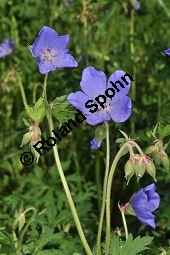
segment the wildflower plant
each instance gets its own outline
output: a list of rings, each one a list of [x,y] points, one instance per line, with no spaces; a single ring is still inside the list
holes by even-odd
[[[124,132],[120,130],[121,137],[117,142],[120,146],[111,164],[110,147],[110,131],[109,122],[120,123],[127,121],[131,116],[133,108],[129,94],[131,86],[131,82],[128,76],[124,79],[124,83],[113,87],[121,77],[125,77],[125,71],[117,70],[111,74],[107,82],[105,73],[96,69],[91,66],[87,67],[83,70],[80,85],[82,91],[72,92],[67,96],[58,97],[52,101],[48,98],[47,82],[49,73],[61,67],[77,67],[78,63],[68,52],[67,46],[69,39],[69,35],[59,36],[55,30],[45,25],[40,31],[38,36],[32,46],[28,46],[32,55],[36,60],[41,74],[45,74],[42,94],[33,106],[28,105],[23,86],[20,87],[28,120],[24,119],[24,123],[28,126],[28,131],[23,137],[21,145],[29,144],[38,162],[39,157],[33,148],[36,141],[41,141],[42,132],[44,127],[42,123],[47,120],[50,135],[53,136],[54,125],[53,116],[62,124],[65,119],[75,112],[71,105],[83,113],[86,118],[86,122],[91,126],[97,126],[95,130],[95,135],[90,142],[90,149],[95,150],[100,149],[102,142],[106,140],[106,155],[101,208],[96,239],[96,243],[93,248],[91,243],[87,240],[73,200],[71,191],[67,182],[59,154],[57,143],[53,146],[53,151],[55,162],[67,199],[82,245],[87,255],[127,255],[126,250],[131,250],[133,255],[140,254],[138,253],[146,249],[153,239],[150,237],[138,237],[134,238],[128,232],[128,227],[125,216],[125,212],[130,213],[138,218],[140,222],[154,228],[156,227],[156,218],[153,213],[159,206],[160,198],[156,190],[156,185],[153,183],[141,189],[129,199],[129,203],[124,206],[118,205],[122,218],[126,240],[120,240],[121,231],[117,231],[119,234],[118,238],[111,230],[111,194],[114,175],[119,161],[128,154],[128,158],[123,169],[125,178],[124,182],[128,184],[135,175],[138,183],[146,173],[150,177],[151,182],[156,181],[156,172],[155,161],[159,158],[164,166],[168,169],[169,165],[163,142],[163,138],[158,138],[155,132],[152,133],[155,138],[154,145],[148,148],[148,151],[144,152],[135,139],[131,138]],[[33,210],[33,218],[37,213],[35,208],[31,208],[27,210],[21,210],[16,213],[16,219],[14,223],[14,235],[17,224],[19,225],[19,231],[23,229],[25,224],[25,215],[28,211]],[[104,95],[109,88],[113,95],[109,94],[106,100],[100,95]],[[139,9],[139,1],[135,1],[135,10]],[[5,49],[5,45],[0,45],[0,54]],[[100,96],[104,102],[97,100]],[[104,233],[105,239],[101,240]]]

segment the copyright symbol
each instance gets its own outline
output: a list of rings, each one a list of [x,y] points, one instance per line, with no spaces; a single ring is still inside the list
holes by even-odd
[[[34,157],[32,153],[30,152],[25,152],[21,155],[20,160],[23,165],[31,165],[33,163],[34,159]]]

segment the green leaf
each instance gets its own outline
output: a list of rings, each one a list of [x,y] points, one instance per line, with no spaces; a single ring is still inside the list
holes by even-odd
[[[120,255],[136,255],[143,251],[148,249],[148,247],[147,246],[152,242],[153,238],[148,236],[140,238],[142,237],[139,236],[133,240],[133,238],[132,234],[130,234],[127,241],[125,242],[120,250]]]
[[[36,121],[41,122],[45,116],[46,111],[45,100],[43,96],[41,97],[40,97],[33,107],[31,107],[27,105],[26,106],[26,111],[28,116],[34,121]]]
[[[128,240],[123,243],[120,241],[119,237],[115,236],[114,232],[111,236],[110,251],[110,255],[137,255],[141,252],[148,249],[148,247],[147,246],[152,242],[153,238],[148,236],[142,238],[139,236],[133,240],[133,238],[132,234],[129,234]]]
[[[35,120],[35,117],[34,108],[27,105],[26,105],[25,109],[26,107],[26,112],[30,119],[31,118],[33,120]]]
[[[52,115],[57,119],[60,124],[60,126],[64,123],[66,122],[70,119],[74,119],[75,114],[76,112],[72,106],[67,102],[69,101],[66,101],[66,96],[62,96],[60,97],[55,99],[52,103]]]
[[[120,250],[119,243],[119,237],[117,237],[113,232],[111,235],[110,250],[110,255],[120,255],[120,251],[118,250]]]
[[[170,124],[168,125],[166,125],[163,132],[163,136],[165,137],[170,135]]]
[[[38,121],[42,121],[45,116],[46,110],[45,104],[45,100],[43,96],[42,97],[41,96],[35,104],[34,109],[34,110],[37,122]]]

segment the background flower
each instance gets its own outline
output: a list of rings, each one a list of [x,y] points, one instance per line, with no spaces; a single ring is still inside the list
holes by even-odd
[[[136,0],[135,6],[135,10],[138,11],[140,8],[140,1],[138,0]]]
[[[90,141],[90,149],[95,150],[99,149],[102,143],[102,141],[97,141],[95,137]]]
[[[124,122],[130,117],[131,113],[131,99],[127,95],[129,91],[131,82],[129,78],[127,78],[129,84],[123,88],[119,87],[120,91],[119,92],[115,92],[115,96],[111,98],[107,97],[104,109],[98,105],[98,111],[91,113],[87,107],[86,109],[85,103],[89,100],[93,100],[96,104],[95,98],[100,95],[104,95],[107,88],[113,88],[110,82],[111,81],[114,83],[121,79],[122,75],[126,75],[124,71],[118,70],[113,73],[106,84],[106,77],[104,73],[95,69],[94,67],[88,67],[83,70],[81,83],[80,84],[81,88],[84,92],[80,91],[74,93],[70,93],[67,99],[72,105],[81,111],[87,118],[87,123],[91,125],[95,125],[100,124],[111,119],[116,122]]]
[[[169,56],[170,56],[170,48],[169,48],[165,50],[164,49],[164,53]]]
[[[37,58],[37,65],[38,63],[40,73],[45,74],[46,74],[51,71],[53,71],[57,68],[62,67],[77,67],[78,64],[73,57],[69,54],[68,55],[69,48],[68,50],[67,46],[69,39],[69,35],[67,35],[59,36],[56,31],[46,26],[44,26],[40,31],[38,36],[35,41],[33,45],[29,47],[33,57]]]
[[[160,198],[157,192],[156,193],[156,188],[155,184],[151,184],[145,188],[140,189],[132,198],[130,202],[130,204],[137,217],[141,223],[146,224],[152,227],[153,228],[155,228],[155,215],[151,214],[159,207],[160,199]]]
[[[14,44],[10,39],[6,39],[4,43],[0,44],[0,57],[3,57],[11,55],[13,53],[14,45]]]

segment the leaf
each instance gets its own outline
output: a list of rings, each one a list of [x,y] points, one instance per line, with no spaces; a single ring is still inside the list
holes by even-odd
[[[119,237],[117,237],[113,232],[111,235],[110,250],[110,255],[120,255],[119,248],[120,250],[119,243]]]
[[[125,242],[120,250],[120,255],[135,255],[139,254],[139,252],[149,249],[148,248],[147,246],[152,242],[153,238],[148,236],[144,237],[141,238],[140,236],[136,237],[133,241],[133,237],[132,234],[130,234],[127,241]]]
[[[64,123],[71,119],[75,119],[74,118],[76,112],[69,103],[65,100],[66,98],[66,96],[62,96],[62,97],[57,98],[53,101],[52,106],[52,115],[57,119],[60,124],[60,126]],[[54,102],[55,100],[55,104]]]
[[[148,249],[148,247],[147,246],[152,242],[153,238],[148,236],[142,238],[139,236],[133,240],[133,238],[132,234],[129,234],[128,240],[126,241],[122,244],[122,241],[119,240],[119,236],[118,238],[114,233],[111,235],[110,250],[110,255],[137,255],[141,252]]]
[[[28,116],[34,121],[36,121],[41,122],[45,116],[45,111],[46,109],[45,104],[45,100],[43,96],[41,97],[40,97],[33,107],[31,107],[27,105],[26,106],[26,111]]]
[[[166,125],[163,132],[163,136],[165,137],[170,135],[170,124],[168,125]]]

